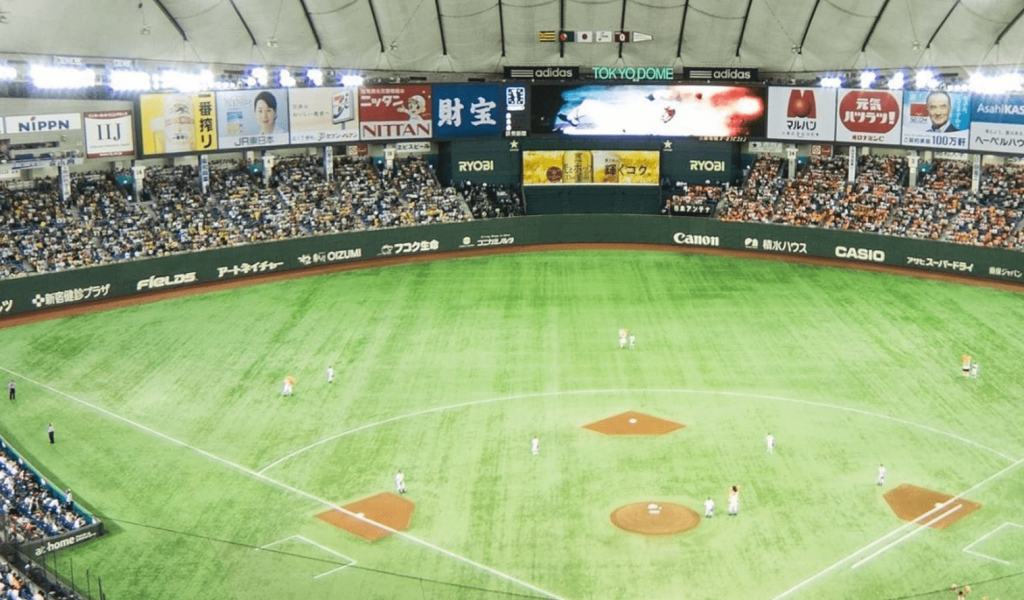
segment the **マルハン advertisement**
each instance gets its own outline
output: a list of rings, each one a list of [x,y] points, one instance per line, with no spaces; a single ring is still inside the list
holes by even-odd
[[[976,94],[971,98],[970,151],[988,151],[1000,153],[1024,154],[1024,96],[1016,95],[984,95]]]
[[[495,137],[501,135],[504,116],[504,101],[499,84],[458,84],[454,85],[433,85],[432,94],[434,127],[433,134],[434,138]]]
[[[901,141],[901,115],[902,91],[860,90],[841,89],[838,93],[838,102],[836,132],[836,141],[863,144],[899,145]]]
[[[373,86],[360,88],[359,101],[360,136],[362,140],[407,139],[426,139],[432,137],[432,118],[431,89],[429,85],[408,86],[396,85],[394,86]]]
[[[767,137],[774,139],[783,139],[809,141],[834,141],[835,135],[837,89],[774,87],[768,89],[768,104]]]

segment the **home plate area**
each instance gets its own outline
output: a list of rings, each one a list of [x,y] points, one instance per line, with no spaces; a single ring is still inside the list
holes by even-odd
[[[345,510],[356,515],[362,515],[367,521],[341,511],[333,509],[317,514],[317,518],[347,531],[368,541],[376,541],[392,534],[392,532],[375,524],[378,523],[396,531],[403,531],[409,528],[415,506],[413,502],[390,492],[385,492],[342,506]]]
[[[664,435],[685,427],[684,424],[633,411],[628,411],[611,417],[584,425],[584,428],[606,435]]]

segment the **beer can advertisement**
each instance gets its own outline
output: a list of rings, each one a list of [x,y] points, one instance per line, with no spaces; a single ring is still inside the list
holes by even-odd
[[[213,92],[201,92],[199,93],[144,94],[139,97],[140,130],[142,139],[142,154],[147,156],[208,151],[218,149],[215,96]]]
[[[562,151],[523,151],[523,184],[528,185],[573,184],[659,185],[660,179],[659,173],[660,155],[658,151],[647,151],[566,150]]]
[[[290,140],[292,144],[331,143],[355,141],[359,139],[358,107],[355,88],[347,87],[329,87],[325,88],[293,88],[288,93],[289,107]]]
[[[586,85],[580,86],[558,85],[534,85],[531,90],[531,130],[533,134],[554,134],[566,136],[643,136],[736,138],[763,137],[765,133],[766,97],[764,88],[744,86],[674,85]]]

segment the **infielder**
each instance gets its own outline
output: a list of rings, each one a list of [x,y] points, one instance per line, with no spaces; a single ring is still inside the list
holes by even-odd
[[[395,475],[395,483],[396,489],[399,494],[403,494],[407,492],[404,480],[404,474],[400,469]]]
[[[283,381],[282,396],[288,396],[293,393],[293,389],[291,381],[287,378]]]
[[[980,368],[980,363],[974,362],[971,367],[971,377],[973,378],[977,378]]]
[[[533,436],[531,443],[531,451],[534,456],[537,456],[539,453],[539,437]]]
[[[712,498],[708,497],[704,502],[705,514],[704,513],[705,518],[712,518],[713,516],[715,504]]]
[[[635,349],[635,334],[630,333],[629,338],[629,349]]]
[[[880,486],[884,485],[887,471],[884,465],[880,465],[878,469],[877,485]]]
[[[624,328],[619,329],[620,349],[624,349],[626,347],[628,331]]]
[[[328,384],[329,383],[333,383],[334,375],[334,371],[332,365],[327,368],[326,375]]]
[[[739,492],[740,488],[738,485],[734,485],[729,488],[728,495],[728,515],[733,516],[738,515],[739,505]]]
[[[773,454],[775,443],[775,439],[773,435],[769,432],[766,437],[766,444],[768,454]]]

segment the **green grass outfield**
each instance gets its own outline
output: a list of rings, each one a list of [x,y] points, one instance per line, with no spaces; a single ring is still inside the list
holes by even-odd
[[[113,534],[58,555],[61,572],[100,574],[108,600],[221,599],[502,599],[516,595],[577,600],[633,599],[798,600],[820,599],[947,598],[949,583],[977,582],[973,596],[1020,598],[1024,553],[1016,548],[1024,518],[1024,418],[1020,357],[1024,355],[1024,295],[941,282],[806,265],[658,252],[578,251],[483,257],[355,271],[211,293],[0,330],[0,365],[19,381],[18,401],[2,405],[0,430],[41,469],[107,522]],[[408,536],[367,543],[312,517],[331,503],[345,504],[393,487],[393,473],[403,469],[416,510]],[[881,494],[902,482],[969,497],[984,507],[947,530],[914,532],[888,510]],[[720,516],[683,535],[647,538],[615,529],[608,516],[619,505],[650,500],[682,503],[698,511],[708,494],[717,499]],[[580,427],[629,409],[685,423],[688,427],[664,437],[605,437]],[[726,486],[743,485],[741,515],[725,518]],[[980,379],[961,378],[959,356],[967,351],[982,363]],[[637,349],[619,350],[616,331],[625,326],[637,333]],[[279,386],[286,373],[299,378],[294,397],[281,398]],[[875,486],[876,467],[883,461],[890,470],[886,487]],[[774,456],[764,450],[768,430],[778,438]],[[48,421],[56,425],[57,445],[45,440]],[[541,438],[540,457],[529,454],[531,436]],[[329,363],[338,372],[333,386],[324,381]]]

